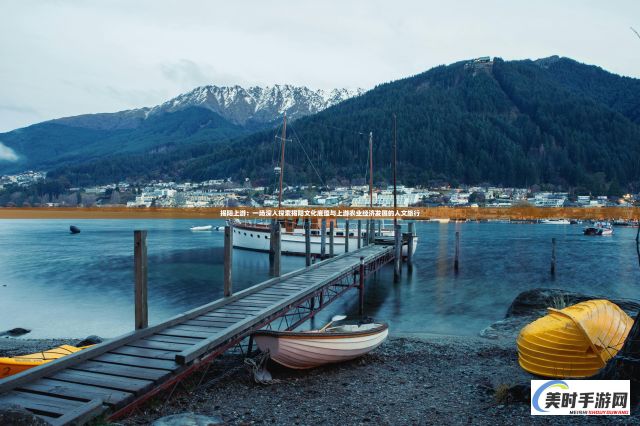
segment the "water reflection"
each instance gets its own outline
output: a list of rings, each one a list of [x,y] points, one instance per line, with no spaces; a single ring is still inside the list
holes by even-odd
[[[74,237],[68,234],[69,221],[0,221],[0,330],[19,326],[33,329],[32,337],[79,337],[89,334],[112,336],[130,330],[133,320],[132,230],[148,229],[150,321],[156,322],[221,297],[223,276],[222,232],[194,233],[188,230],[191,225],[216,223],[211,221],[185,220],[131,221],[120,220],[74,221],[83,231]],[[635,251],[634,230],[617,228],[613,237],[584,237],[579,226],[523,225],[499,223],[416,223],[420,240],[412,273],[403,268],[400,282],[394,283],[392,266],[386,266],[368,280],[366,288],[366,314],[390,322],[392,332],[430,332],[452,334],[475,334],[489,323],[502,317],[511,301],[519,292],[536,287],[556,287],[590,294],[621,298],[640,298],[637,282],[640,277]],[[268,279],[268,256],[262,253],[233,250],[233,287],[237,291]],[[320,327],[336,313],[357,314],[357,291],[352,291],[350,295],[335,302],[304,327]],[[283,273],[304,266],[304,258],[282,256]],[[555,281],[550,278],[551,237],[557,238],[557,264]],[[456,231],[460,232],[461,270],[456,275],[453,270]]]

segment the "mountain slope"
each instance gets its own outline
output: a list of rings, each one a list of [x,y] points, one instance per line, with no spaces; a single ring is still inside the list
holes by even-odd
[[[180,146],[198,142],[214,142],[243,135],[273,126],[273,121],[287,111],[292,119],[315,113],[358,93],[342,89],[329,92],[315,91],[302,87],[276,85],[264,88],[252,87],[246,90],[239,86],[229,87],[208,86],[197,88],[153,108],[144,108],[113,113],[90,114],[53,120],[5,133],[0,135],[0,142],[15,154],[6,157],[17,161],[0,161],[0,173],[19,171],[27,169],[48,169],[65,165],[83,163],[98,158],[105,159],[122,154],[170,151]]]
[[[374,162],[377,181],[390,181],[392,152],[391,147],[392,113],[398,116],[398,175],[404,184],[423,184],[433,179],[470,183],[488,182],[496,184],[524,186],[535,184],[551,184],[601,192],[619,184],[638,187],[640,164],[640,127],[632,120],[638,113],[638,108],[624,103],[604,102],[602,89],[576,88],[554,71],[529,60],[507,62],[497,59],[491,64],[469,66],[464,62],[438,67],[417,76],[382,85],[367,93],[295,123],[293,128],[324,179],[363,179],[366,168],[367,149],[366,134],[373,130],[375,142]],[[271,138],[266,134],[251,135],[238,143],[219,146],[207,157],[192,160],[179,171],[183,177],[197,179],[230,175],[269,180],[273,167]],[[318,182],[315,173],[305,160],[306,155],[294,142],[287,150],[287,181],[292,182]],[[601,85],[617,90],[630,84],[627,80],[614,78]],[[590,66],[574,63],[575,67],[587,73]]]
[[[390,183],[391,174],[393,113],[397,115],[398,137],[398,175],[401,182],[407,184],[425,184],[432,180],[472,184],[483,182],[511,186],[551,185],[601,193],[617,188],[640,189],[640,127],[635,120],[640,114],[636,100],[640,94],[637,80],[616,76],[598,68],[563,58],[548,58],[537,61],[503,61],[499,59],[486,63],[464,61],[434,68],[422,74],[382,85],[362,95],[345,101],[311,116],[301,118],[291,124],[286,154],[285,181],[289,183],[320,183],[316,168],[324,182],[363,182],[367,167],[368,133],[374,134],[374,177],[377,184]],[[231,176],[267,184],[273,183],[273,167],[277,165],[279,145],[272,129],[227,141],[190,145],[149,157],[131,156],[67,166],[53,172],[51,176],[66,176],[74,183],[105,182],[128,178],[164,178],[201,180]],[[113,163],[117,163],[117,172],[111,173]]]

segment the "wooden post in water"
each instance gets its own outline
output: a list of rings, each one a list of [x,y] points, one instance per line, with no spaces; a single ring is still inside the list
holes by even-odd
[[[147,258],[147,246],[146,242],[147,230],[134,230],[134,262],[135,284],[135,329],[140,330],[148,327],[147,283],[148,279]]]
[[[277,222],[275,219],[272,219],[270,224],[269,259],[269,266],[271,275],[275,275],[274,270],[275,270],[274,266],[275,258],[275,226]]]
[[[325,258],[326,254],[326,219],[322,217],[321,222],[321,239],[320,258],[321,260]]]
[[[349,221],[347,218],[345,221],[344,235],[345,239],[345,253],[349,252]]]
[[[454,266],[454,270],[457,274],[459,270],[459,242],[460,240],[459,235],[459,231],[456,231],[455,238],[455,251]]]
[[[364,302],[365,280],[365,272],[364,257],[360,257],[359,276],[359,314],[361,317],[364,313]]]
[[[224,229],[224,293],[224,297],[228,297],[232,295],[232,269],[233,237],[233,227],[230,225],[226,225]]]
[[[556,262],[556,238],[552,238],[552,250],[551,259],[550,272],[553,278],[554,276],[555,278]]]
[[[395,282],[399,281],[401,273],[402,244],[402,240],[401,225],[395,223],[394,228],[394,280]]]
[[[409,236],[408,236],[407,259],[407,268],[409,272],[411,272],[413,267],[413,249],[414,231],[414,222],[409,222],[408,226],[408,230]]]
[[[357,248],[360,249],[362,245],[362,225],[361,220],[358,220],[357,223]]]
[[[330,220],[329,233],[329,256],[332,257],[334,256],[334,224],[333,219],[331,222]]]
[[[281,274],[281,226],[280,222],[274,221],[270,244],[272,244],[274,253],[273,270],[273,276],[279,277]]]
[[[310,224],[309,219],[305,219],[304,223],[305,241],[305,251],[306,265],[308,268],[311,264],[311,253],[310,232]]]

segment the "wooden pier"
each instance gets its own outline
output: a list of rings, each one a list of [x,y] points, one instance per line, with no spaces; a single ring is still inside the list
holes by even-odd
[[[176,316],[159,324],[146,326],[146,312],[136,313],[136,330],[124,335],[0,381],[0,404],[14,404],[24,408],[54,425],[82,424],[99,415],[105,415],[112,419],[124,416],[136,406],[161,391],[170,387],[262,328],[294,329],[350,289],[357,288],[363,301],[364,278],[395,258],[394,246],[381,241],[268,280],[236,293],[225,286],[226,297]],[[136,275],[146,268],[146,261],[136,266]],[[137,297],[146,297],[146,285],[142,292],[137,292]]]

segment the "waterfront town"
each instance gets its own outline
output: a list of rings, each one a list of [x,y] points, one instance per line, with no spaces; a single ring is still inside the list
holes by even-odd
[[[40,194],[27,196],[28,189],[45,180],[46,172],[29,171],[20,174],[0,176],[0,207],[75,207],[126,206],[132,208],[165,207],[195,208],[218,207],[275,207],[278,203],[277,189],[254,185],[247,179],[243,182],[235,182],[230,179],[218,179],[199,182],[172,182],[156,181],[140,184],[121,182],[89,187],[70,187],[58,192],[42,190]],[[561,192],[535,186],[528,188],[514,188],[485,185],[453,187],[445,182],[437,185],[411,187],[399,185],[396,200],[398,207],[507,207],[517,206],[554,207],[631,207],[640,205],[640,194],[581,194],[577,192]],[[284,186],[282,206],[287,207],[319,206],[323,207],[340,206],[393,208],[393,186],[374,189],[371,204],[368,185],[324,187],[312,185]]]

